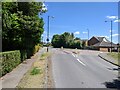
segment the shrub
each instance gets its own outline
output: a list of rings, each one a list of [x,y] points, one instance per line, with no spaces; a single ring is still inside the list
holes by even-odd
[[[34,52],[34,54],[39,51],[40,47],[40,44],[36,44],[38,45],[35,45],[34,50],[33,54]]]
[[[8,73],[13,70],[16,66],[20,64],[21,60],[20,58],[21,54],[20,56],[20,51],[18,50],[16,50],[14,51],[1,52],[0,55],[0,63],[2,67],[1,66],[2,71],[1,69],[2,75],[1,73],[2,76],[6,74],[7,73]],[[0,77],[1,77],[1,76],[0,75]]]
[[[21,62],[25,60],[26,58],[27,60],[27,54],[26,50],[20,50],[21,56]]]
[[[40,69],[38,67],[34,67],[31,72],[31,75],[35,75],[40,74]]]

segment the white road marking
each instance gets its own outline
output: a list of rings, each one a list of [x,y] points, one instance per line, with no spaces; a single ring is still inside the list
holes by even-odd
[[[79,62],[83,65],[86,66],[83,62],[78,59],[77,58],[78,62]]]
[[[76,57],[78,57],[77,54]]]
[[[75,54],[72,54],[74,58],[75,57],[79,57]]]
[[[83,62],[78,59],[77,58],[78,62],[80,62],[82,65],[86,66]],[[73,54],[72,53],[73,57],[77,57],[78,56]]]
[[[74,53],[73,55],[72,53],[73,57],[75,57]]]

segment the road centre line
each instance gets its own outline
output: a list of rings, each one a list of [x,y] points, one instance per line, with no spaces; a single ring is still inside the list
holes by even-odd
[[[77,58],[78,62],[79,62],[83,65],[86,66],[83,62],[78,59]]]
[[[77,55],[72,53],[73,57],[77,57]]]
[[[74,53],[73,55],[72,53],[73,57],[75,57]]]
[[[85,66],[86,66],[83,62],[78,59],[77,60],[78,62]],[[73,57],[77,57],[78,56],[73,54],[72,53]]]

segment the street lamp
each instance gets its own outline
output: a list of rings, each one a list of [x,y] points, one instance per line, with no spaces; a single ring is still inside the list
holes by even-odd
[[[47,38],[47,51],[48,53],[48,49],[49,45],[48,46],[49,42],[49,27],[50,23],[49,19],[51,18],[55,18],[52,16],[48,16],[48,25]]]
[[[87,29],[88,33],[88,41],[89,39],[89,29]]]
[[[112,28],[113,24],[112,26],[113,21],[111,20],[109,21],[104,21],[106,22],[110,22],[111,28],[111,53],[112,51],[112,30],[113,26]]]
[[[89,47],[89,42],[88,44],[89,38],[89,29],[87,29],[88,33],[87,31],[88,35],[88,39],[87,44]]]

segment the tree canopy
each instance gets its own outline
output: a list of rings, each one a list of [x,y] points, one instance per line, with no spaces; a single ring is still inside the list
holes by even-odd
[[[54,35],[51,42],[52,42],[53,47],[58,48],[62,47],[67,48],[81,48],[82,46],[81,42],[79,38],[74,38],[74,34],[72,33],[66,32],[60,35],[57,35],[59,34]]]
[[[41,15],[42,13],[47,12],[42,10],[42,2],[2,2],[2,37],[3,51],[14,50],[18,49],[22,51],[23,50],[27,51],[27,56],[28,54],[28,56],[32,55],[33,49],[34,51],[34,46],[40,42],[41,36],[44,30],[43,27],[44,25],[43,18],[39,18],[38,15],[39,11]],[[28,53],[28,52],[32,52],[30,53]]]

